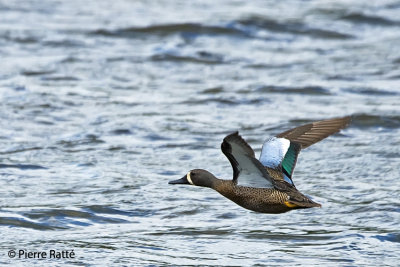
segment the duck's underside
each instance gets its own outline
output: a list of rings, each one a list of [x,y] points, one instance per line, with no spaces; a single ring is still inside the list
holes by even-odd
[[[311,200],[302,194],[297,190],[293,192],[293,196],[291,198],[288,194],[272,188],[257,188],[238,186],[233,185],[228,188],[226,186],[222,186],[215,188],[219,193],[242,207],[256,212],[265,213],[283,213],[295,209],[302,209],[316,207],[321,207],[321,205]]]

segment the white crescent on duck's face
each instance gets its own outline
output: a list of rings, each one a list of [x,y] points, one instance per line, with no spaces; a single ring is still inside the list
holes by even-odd
[[[191,178],[191,172],[189,171],[186,176],[186,177],[188,181],[191,185],[195,185],[194,184]]]

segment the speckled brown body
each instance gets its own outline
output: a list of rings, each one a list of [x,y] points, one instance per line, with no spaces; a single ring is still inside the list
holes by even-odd
[[[289,200],[289,195],[276,189],[270,188],[258,188],[239,186],[235,185],[232,180],[219,180],[213,185],[213,189],[220,193],[222,195],[244,208],[254,211],[264,213],[281,213],[286,212],[293,209],[304,208],[309,208],[304,206],[296,205],[296,207],[289,207],[284,203]]]

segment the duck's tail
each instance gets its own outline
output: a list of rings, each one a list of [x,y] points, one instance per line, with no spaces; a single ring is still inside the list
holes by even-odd
[[[289,198],[285,203],[286,206],[293,208],[304,208],[321,207],[321,204],[315,202],[308,197],[304,195],[300,192],[296,190],[291,190],[291,191],[289,194],[288,192]]]
[[[318,203],[311,200],[307,198],[307,200],[303,201],[299,201],[293,200],[291,199],[285,202],[285,205],[291,208],[308,208],[317,207],[321,207],[321,204]]]

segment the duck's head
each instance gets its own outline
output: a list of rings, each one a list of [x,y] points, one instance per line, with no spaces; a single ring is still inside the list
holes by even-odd
[[[207,171],[202,169],[195,169],[190,171],[180,179],[171,181],[170,180],[169,184],[185,184],[198,186],[207,187],[213,187],[213,184],[217,179],[214,175]]]

